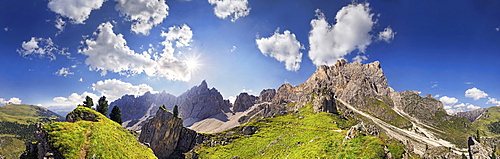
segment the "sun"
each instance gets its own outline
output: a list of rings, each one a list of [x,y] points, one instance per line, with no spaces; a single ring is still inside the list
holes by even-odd
[[[201,65],[200,61],[199,60],[199,55],[193,54],[191,55],[189,55],[185,56],[185,61],[187,68],[187,70],[191,73],[192,73],[199,69]]]

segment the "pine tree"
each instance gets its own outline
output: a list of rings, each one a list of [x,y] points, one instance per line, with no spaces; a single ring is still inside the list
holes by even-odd
[[[174,117],[178,117],[178,105],[175,105],[173,109],[173,113]]]
[[[108,110],[108,101],[107,101],[105,96],[103,96],[99,99],[97,107],[97,111],[104,115],[105,116],[107,116]]]
[[[87,96],[86,97],[85,101],[83,101],[85,107],[91,108],[93,105],[93,99],[91,97]]]
[[[114,106],[110,114],[110,119],[120,124],[121,125],[122,123],[121,112],[118,106]]]
[[[477,142],[481,142],[480,139],[480,131],[478,129],[476,133],[477,141]]]

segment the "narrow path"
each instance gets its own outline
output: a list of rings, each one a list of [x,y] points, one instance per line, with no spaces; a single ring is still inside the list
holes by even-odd
[[[94,124],[91,124],[88,131],[84,133],[85,139],[84,144],[80,150],[78,158],[81,159],[85,159],[89,148],[88,147],[90,143],[90,138],[89,136],[92,130],[92,128]]]
[[[406,141],[409,139],[429,145],[434,146],[441,146],[453,148],[451,149],[456,153],[461,155],[464,150],[458,149],[455,145],[443,140],[438,140],[432,139],[417,133],[396,127],[368,114],[356,109],[356,108],[347,103],[340,99],[336,98],[334,98],[338,101],[339,101],[348,108],[355,112],[356,113],[361,115],[369,119],[374,122],[378,126],[386,131],[388,135],[401,141]]]

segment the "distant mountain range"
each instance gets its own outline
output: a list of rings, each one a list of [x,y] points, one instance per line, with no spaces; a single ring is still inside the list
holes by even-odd
[[[208,89],[205,81],[178,97],[174,97],[164,93],[154,95],[150,94],[138,97],[139,101],[125,96],[126,102],[122,102],[123,98],[116,101],[111,104],[123,107],[124,113],[129,115],[125,119],[129,121],[137,120],[142,117],[140,122],[147,123],[147,118],[151,118],[160,105],[165,104],[170,112],[173,105],[179,105],[181,117],[185,126],[200,132],[220,132],[226,130],[242,130],[246,123],[252,125],[263,120],[267,121],[277,117],[299,114],[307,108],[314,113],[329,113],[340,118],[331,122],[340,123],[354,120],[356,124],[343,129],[348,131],[347,136],[355,130],[368,135],[379,137],[386,144],[395,142],[400,143],[404,151],[399,157],[415,157],[432,158],[436,157],[457,158],[464,154],[468,154],[476,158],[489,158],[495,152],[494,147],[498,145],[498,139],[500,135],[495,129],[496,124],[500,119],[495,117],[500,112],[496,106],[483,111],[462,113],[455,116],[446,114],[442,103],[429,95],[423,97],[417,92],[410,91],[396,92],[389,86],[379,62],[366,64],[356,63],[348,63],[344,60],[339,60],[334,66],[320,66],[312,76],[302,84],[295,86],[284,84],[276,90],[272,89],[263,90],[258,97],[244,93],[240,94],[233,105],[223,99],[215,88]],[[229,137],[221,141],[228,143],[233,142]],[[134,130],[138,130],[141,126],[137,125]],[[245,145],[250,147],[255,145]]]

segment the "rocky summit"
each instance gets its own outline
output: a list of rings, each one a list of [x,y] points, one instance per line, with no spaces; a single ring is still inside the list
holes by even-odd
[[[154,116],[159,108],[164,105],[166,109],[171,111],[175,105],[179,105],[179,116],[183,118],[183,126],[189,126],[196,122],[207,118],[212,117],[222,120],[227,120],[225,113],[231,112],[230,108],[232,107],[228,100],[224,100],[222,96],[218,90],[214,88],[208,88],[208,85],[206,81],[202,81],[200,85],[194,87],[177,97],[168,93],[164,92],[157,94],[153,94],[148,92],[141,96],[135,97],[131,95],[125,95],[110,104],[110,107],[119,106],[122,113],[123,122],[124,120],[123,126],[131,130],[140,130],[143,124],[150,118]]]

